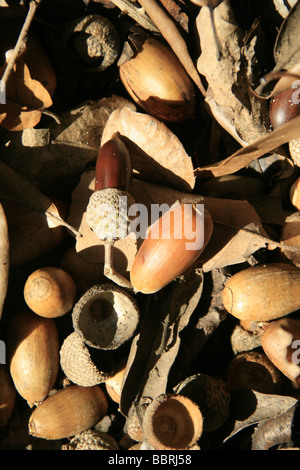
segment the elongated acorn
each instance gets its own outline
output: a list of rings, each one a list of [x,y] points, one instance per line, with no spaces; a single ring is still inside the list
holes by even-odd
[[[284,263],[272,263],[265,265],[257,265],[241,271],[233,275],[227,282],[223,291],[223,300],[224,306],[229,313],[240,320],[261,321],[270,321],[287,315],[297,310],[300,306],[300,270],[295,266]]]
[[[210,214],[204,209],[204,214],[199,212],[193,205],[183,203],[172,206],[169,211],[165,212],[151,227],[134,260],[130,275],[131,282],[136,291],[148,294],[156,292],[163,288],[177,277],[187,272],[198,259],[205,248],[211,236],[213,229],[213,223]]]
[[[9,324],[8,337],[9,367],[11,376],[18,392],[28,403],[30,407],[43,401],[51,391],[56,380],[59,368],[59,340],[57,328],[53,319],[41,317],[30,311],[17,313]]]
[[[195,403],[185,396],[170,394],[162,394],[155,398],[148,406],[143,417],[143,432],[145,440],[153,450],[187,450],[195,444],[202,434],[203,428],[203,419],[202,414],[199,408]]]
[[[29,308],[38,315],[48,318],[55,318],[63,315],[70,311],[73,307],[75,302],[77,291],[76,285],[72,277],[67,272],[60,268],[54,267],[43,267],[45,268],[40,268],[33,272],[31,274],[27,279],[24,286],[24,298]]]
[[[179,121],[193,117],[195,110],[195,92],[193,83],[180,62],[169,46],[155,38],[148,37],[141,46],[137,46],[133,56],[128,60],[123,62],[119,67],[120,79],[133,100],[142,107],[145,111],[159,119],[170,121]]]
[[[107,414],[108,406],[108,402],[105,394],[100,386],[84,387],[76,385],[70,385],[65,388],[58,391],[42,402],[32,413],[29,419],[28,426],[30,435],[44,439],[51,440],[62,439],[74,436],[92,427],[98,422]]]
[[[298,389],[300,385],[300,354],[299,350],[300,340],[300,320],[295,318],[285,317],[266,324],[261,328],[261,342],[264,352],[270,360],[284,375],[290,379]]]

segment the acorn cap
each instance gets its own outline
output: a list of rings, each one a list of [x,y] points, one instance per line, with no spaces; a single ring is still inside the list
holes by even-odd
[[[92,359],[90,350],[79,335],[75,331],[65,338],[60,350],[60,365],[67,378],[72,382],[78,385],[85,386],[93,386],[104,382],[109,377],[113,375],[113,370],[106,372],[99,369]],[[100,355],[101,351],[99,351]]]
[[[293,161],[299,168],[300,164],[300,138],[296,138],[298,139],[294,139],[289,142],[289,150]]]
[[[71,439],[69,443],[65,444],[61,447],[61,450],[118,450],[119,448],[118,444],[114,438],[108,434],[93,429],[89,429],[80,433],[76,435]]]
[[[177,385],[174,389],[175,392],[179,394],[187,397],[194,401],[200,408],[203,418],[203,431],[208,432],[214,431],[224,424],[229,416],[230,406],[230,394],[224,381],[205,374],[200,373],[188,377]]]
[[[139,309],[134,299],[126,292],[117,286],[110,284],[95,285],[87,291],[79,300],[74,307],[72,314],[73,325],[74,329],[87,345],[93,347],[101,349],[117,349],[132,337],[138,325],[139,319]]]
[[[157,397],[150,403],[145,412],[143,420],[143,431],[146,442],[155,450],[187,450],[196,443],[202,434],[203,426],[203,419],[202,414],[198,406],[188,398],[180,395],[168,394],[162,394]]]

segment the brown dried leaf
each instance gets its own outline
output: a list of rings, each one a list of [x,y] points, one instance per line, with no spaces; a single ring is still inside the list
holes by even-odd
[[[258,158],[278,148],[282,145],[294,139],[300,138],[300,116],[298,116],[267,135],[240,149],[227,158],[214,164],[201,167],[195,169],[195,175],[199,178],[203,178],[228,175],[236,172],[244,168]]]
[[[122,138],[129,147],[133,162],[133,168],[140,178],[160,184],[188,191],[194,188],[195,181],[192,160],[187,154],[183,146],[177,137],[170,131],[166,125],[155,118],[149,115],[132,111],[129,107],[124,107],[113,112],[110,116],[104,129],[101,142],[102,145],[111,138],[115,132],[119,132]]]
[[[9,247],[8,230],[7,223],[4,211],[2,206],[0,203],[0,319],[1,319],[4,302],[5,301],[8,284],[9,262]]]
[[[80,235],[61,218],[57,207],[49,199],[33,186],[28,181],[5,164],[0,161],[0,200],[6,216],[9,234],[10,254],[10,263],[14,266],[27,262],[46,252],[59,243],[64,235],[63,227],[65,226],[76,235]]]
[[[6,87],[6,104],[0,104],[0,122],[3,127],[12,131],[17,131],[33,127],[38,124],[41,118],[41,109],[48,108],[52,105],[52,100],[50,94],[40,82],[31,78],[30,72],[27,66],[23,60],[18,58],[14,67],[8,79]],[[5,66],[0,68],[0,74],[3,74]]]
[[[209,7],[202,7],[196,20],[196,25],[201,47],[201,53],[197,63],[198,72],[206,78],[208,85],[207,95],[205,100],[219,124],[242,145],[255,141],[259,136],[263,136],[267,133],[268,125],[263,118],[266,114],[266,103],[262,100],[258,100],[249,90],[247,69],[244,64],[242,49],[244,37],[244,32],[236,23],[229,0],[224,0],[213,10],[214,28]],[[215,39],[215,31],[218,39],[218,45]]]
[[[293,7],[286,18],[283,21],[277,37],[275,46],[274,51],[276,66],[274,70],[287,70],[299,63],[300,59],[299,34],[300,24],[300,4],[298,1]]]

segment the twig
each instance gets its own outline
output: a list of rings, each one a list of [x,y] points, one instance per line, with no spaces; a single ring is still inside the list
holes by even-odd
[[[120,286],[129,289],[133,290],[133,287],[130,282],[121,275],[122,274],[117,273],[113,267],[113,242],[110,240],[104,242],[104,248],[105,252],[104,255],[104,274],[107,278],[111,280]]]
[[[15,46],[9,58],[8,62],[1,80],[2,84],[6,84],[10,74],[18,57],[20,53],[24,47],[26,37],[38,6],[39,6],[42,0],[32,0],[29,5],[29,9],[24,23],[17,41]]]
[[[199,75],[190,56],[186,43],[172,19],[167,14],[163,8],[154,0],[139,0],[140,5],[141,5],[157,27],[162,35],[169,44],[190,77],[200,90],[204,97],[206,96],[206,92]]]
[[[129,16],[146,29],[151,31],[154,32],[159,32],[158,30],[146,13],[145,14],[144,8],[139,8],[135,6],[128,0],[111,0],[113,4],[114,4],[121,10],[123,14],[127,14]]]

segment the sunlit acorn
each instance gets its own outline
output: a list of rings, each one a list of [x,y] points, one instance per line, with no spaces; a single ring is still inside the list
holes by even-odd
[[[212,377],[206,374],[198,373],[185,379],[174,388],[174,393],[190,398],[199,408],[203,417],[203,431],[208,432],[214,431],[224,424],[229,417],[230,405],[230,394],[224,381],[218,378]]]
[[[249,351],[249,352],[238,354],[230,363],[226,381],[228,390],[233,390],[250,389],[255,390],[261,393],[268,393],[270,394],[278,392],[281,384],[281,376],[280,372],[269,359],[265,354],[257,351]]]
[[[131,295],[119,287],[112,284],[94,285],[83,295],[75,305],[72,312],[72,319],[74,329],[87,345],[93,347],[106,350],[113,350],[118,348],[132,337],[139,323],[139,309],[135,300]]]
[[[59,340],[57,327],[53,319],[45,318],[41,317],[30,311],[25,311],[15,315],[10,322],[8,329],[8,339],[7,341],[10,373],[17,391],[28,403],[30,407],[43,401],[51,391],[55,383],[59,368]]]
[[[77,287],[72,277],[65,271],[60,268],[54,267],[43,267],[45,268],[40,268],[31,273],[27,279],[24,286],[24,298],[29,308],[38,315],[48,318],[54,318],[62,316],[71,310],[74,305],[77,292]]]
[[[296,388],[299,388],[300,384],[300,353],[299,349],[300,341],[300,319],[285,317],[265,324],[261,329],[261,342],[263,350],[273,364],[287,377],[292,381]]]
[[[167,285],[177,277],[187,272],[196,262],[205,248],[211,236],[213,229],[213,225],[212,218],[206,209],[202,214],[191,204],[178,203],[174,205],[157,220],[151,227],[145,239],[140,247],[134,260],[130,274],[131,283],[137,292],[141,292],[147,294],[155,293]]]
[[[300,271],[297,267],[284,263],[272,263],[264,265],[257,265],[238,272],[231,277],[227,282],[223,291],[223,301],[225,309],[235,317],[241,320],[262,321],[270,321],[287,315],[297,310],[300,306]]]
[[[120,79],[133,100],[142,107],[145,111],[161,120],[170,121],[180,121],[194,117],[195,107],[195,92],[193,83],[177,57],[167,44],[155,38],[149,37],[140,45],[133,45],[134,49],[133,57],[121,63],[119,67]]]
[[[119,450],[119,446],[117,442],[113,437],[106,433],[104,433],[94,429],[89,429],[82,432],[75,436],[66,444],[62,445],[61,450],[115,450]]]
[[[300,176],[298,176],[291,186],[290,188],[289,195],[290,201],[293,206],[299,211],[300,209]]]
[[[0,364],[0,431],[4,429],[13,411],[15,406],[16,396],[16,390],[9,372],[8,366],[5,364]]]
[[[187,450],[195,444],[196,444],[202,434],[203,428],[203,419],[202,414],[198,406],[188,398],[184,396],[172,394],[161,394],[155,398],[148,406],[144,414],[143,421],[143,430],[145,441],[150,445],[153,450]]]
[[[30,416],[28,424],[29,434],[36,437],[49,440],[56,440],[74,436],[94,426],[107,414],[108,408],[108,400],[102,388],[98,385],[90,387],[84,387],[76,385],[69,385],[48,397],[39,405],[35,409]]]
[[[109,352],[104,352],[100,350],[89,348],[82,339],[76,332],[73,332],[65,338],[60,349],[60,364],[63,371],[68,379],[75,384],[83,386],[93,386],[102,383],[114,374],[114,361],[112,357],[108,357]]]

